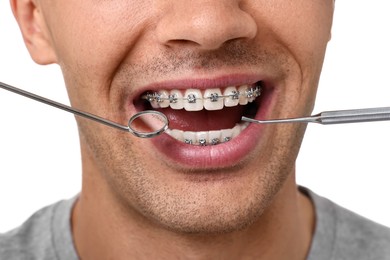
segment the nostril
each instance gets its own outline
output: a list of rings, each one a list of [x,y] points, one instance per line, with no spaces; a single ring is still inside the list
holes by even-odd
[[[169,40],[164,44],[169,47],[173,47],[173,48],[177,46],[178,47],[182,46],[189,47],[198,47],[200,46],[199,43],[198,43],[194,41],[183,39],[171,39],[173,40]]]

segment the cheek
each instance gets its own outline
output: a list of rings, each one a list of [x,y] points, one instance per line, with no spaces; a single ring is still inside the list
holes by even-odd
[[[313,61],[318,61],[322,62],[323,55],[328,41],[329,41],[333,15],[333,0],[296,0],[292,2],[284,0],[268,1],[261,0],[253,1],[248,7],[253,15],[256,19],[258,24],[258,30],[264,40],[271,39],[286,47],[289,51],[300,64],[313,63]],[[311,67],[314,64],[306,64]]]
[[[303,1],[302,6],[295,8],[293,13],[285,19],[280,28],[283,28],[283,34],[286,38],[287,45],[301,66],[303,73],[307,70],[312,74],[319,76],[323,61],[327,44],[330,38],[331,30],[333,9],[331,5],[325,3],[330,1],[328,1],[310,0],[312,1]]]
[[[333,14],[333,1],[325,0],[299,0],[294,2],[294,6],[284,9],[284,12],[279,11],[283,9],[275,10],[273,19],[274,25],[270,27],[280,31],[275,33],[284,46],[288,49],[300,70],[300,80],[296,88],[297,103],[302,104],[302,114],[308,114],[312,111],[324,58],[327,45],[330,38]]]
[[[52,26],[51,30],[53,38],[53,42],[58,58],[60,66],[67,72],[75,75],[81,85],[102,84],[109,82],[114,72],[126,55],[130,52],[133,45],[142,34],[149,20],[153,15],[153,10],[147,6],[151,6],[150,1],[127,1],[123,0],[115,1],[102,1],[86,0],[80,1],[70,0],[63,4],[57,4],[55,11],[48,15]]]

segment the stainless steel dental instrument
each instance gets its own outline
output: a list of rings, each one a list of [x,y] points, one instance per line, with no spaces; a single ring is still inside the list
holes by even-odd
[[[332,124],[356,123],[363,122],[383,121],[390,120],[390,107],[380,107],[378,108],[355,109],[349,110],[341,110],[321,112],[321,113],[307,117],[293,118],[282,119],[264,120],[257,120],[243,116],[241,120],[252,123],[265,124],[292,123],[317,123],[325,125]]]
[[[162,113],[158,111],[150,110],[142,111],[135,114],[129,119],[127,126],[122,125],[103,118],[68,106],[32,93],[26,91],[9,85],[4,83],[0,82],[0,88],[4,89],[23,96],[60,109],[74,114],[103,124],[124,131],[129,132],[134,135],[138,137],[145,138],[151,138],[159,135],[164,132],[168,129],[168,118]]]

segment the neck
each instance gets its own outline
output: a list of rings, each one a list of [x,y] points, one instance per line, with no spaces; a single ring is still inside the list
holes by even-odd
[[[298,190],[295,183],[295,174],[291,173],[283,186],[267,209],[258,220],[245,229],[229,233],[219,234],[189,234],[177,233],[166,229],[148,220],[136,212],[124,206],[110,189],[96,172],[89,174],[84,170],[83,181],[83,189],[74,210],[72,219],[74,239],[78,253],[82,259],[169,259],[177,258],[194,259],[241,259],[245,258],[266,259],[305,259],[309,249],[314,225],[314,216],[312,206],[308,198],[301,194]]]

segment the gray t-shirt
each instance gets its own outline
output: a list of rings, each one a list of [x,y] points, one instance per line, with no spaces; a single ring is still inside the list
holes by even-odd
[[[314,203],[316,212],[316,226],[314,236],[308,258],[310,260],[383,260],[390,259],[390,229],[370,221],[347,210],[323,198],[304,188],[300,190],[310,197]],[[72,239],[70,219],[72,208],[76,198],[69,200],[61,201],[37,212],[20,227],[5,234],[0,234],[0,260],[77,260],[78,258]]]

